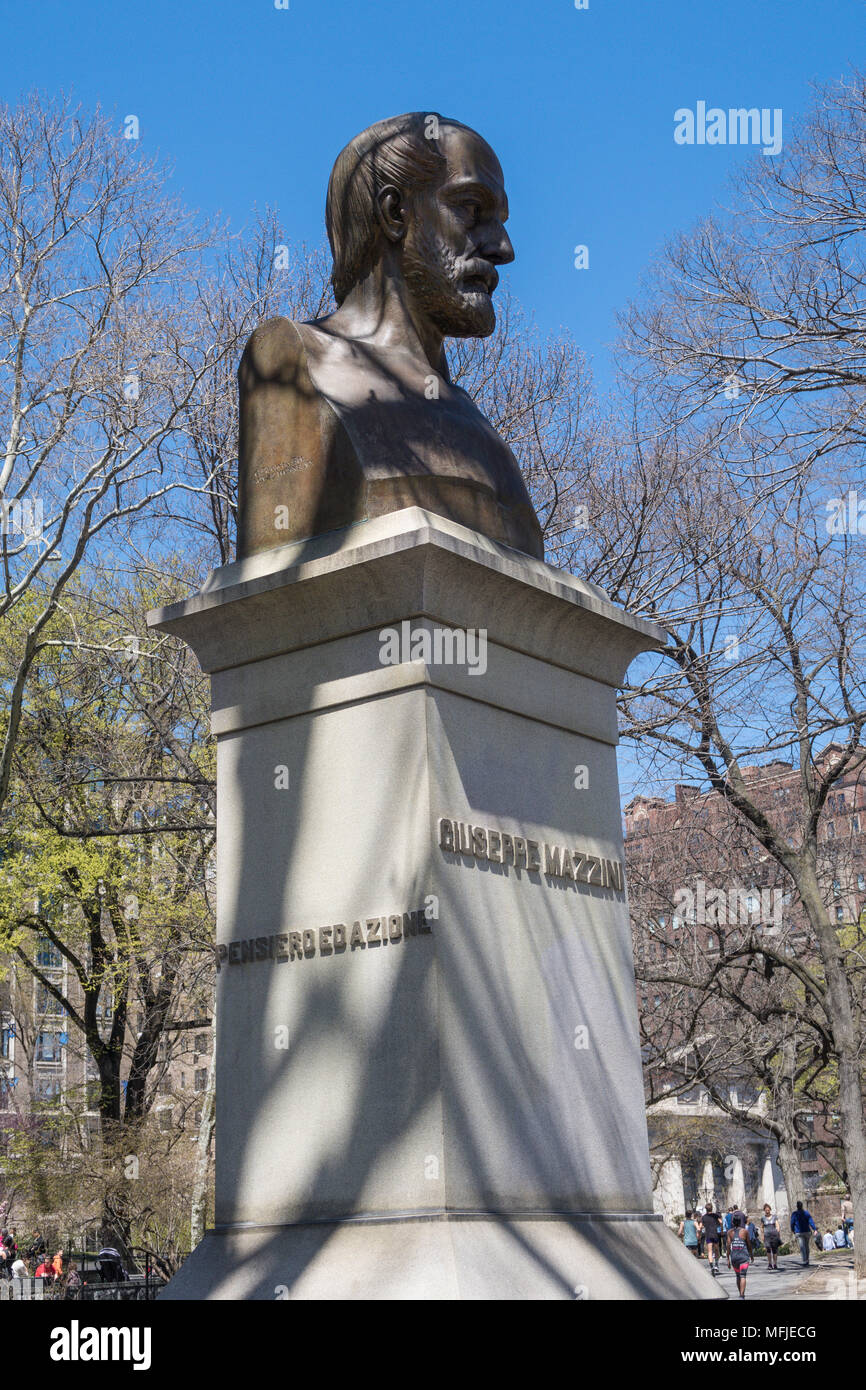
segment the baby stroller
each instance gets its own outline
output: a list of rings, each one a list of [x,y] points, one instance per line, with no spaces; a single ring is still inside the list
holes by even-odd
[[[98,1253],[96,1263],[102,1281],[116,1283],[125,1281],[127,1277],[123,1267],[121,1257],[118,1251],[112,1247],[104,1247]]]

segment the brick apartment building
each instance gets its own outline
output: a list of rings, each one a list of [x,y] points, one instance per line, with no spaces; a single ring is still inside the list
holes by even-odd
[[[41,1121],[62,1116],[69,1122],[51,1126],[52,1142],[60,1145],[59,1158],[68,1156],[78,1147],[88,1149],[99,1134],[99,1080],[97,1068],[81,1033],[49,990],[16,960],[7,956],[2,961],[4,978],[0,979],[0,1201],[6,1196],[2,1189],[3,1158],[14,1150],[14,1130],[23,1128],[33,1133]],[[181,1005],[160,1041],[157,1062],[149,1075],[150,1111],[161,1129],[187,1130],[192,1143],[196,1139],[212,1050],[211,1010],[206,980],[182,993]],[[47,936],[36,942],[35,963],[77,1010],[84,997],[74,970]],[[121,1067],[121,1087],[124,1092],[133,1050],[143,1022],[134,1002],[129,1010]],[[101,1034],[106,1038],[114,1019],[114,1002],[109,991],[103,990],[96,1008]]]
[[[740,822],[720,796],[689,785],[677,785],[673,799],[636,795],[625,809],[626,856],[638,978],[638,1003],[645,1036],[653,1036],[653,1011],[665,1009],[665,988],[640,980],[686,938],[690,948],[710,960],[720,946],[712,909],[727,911],[726,922],[739,921],[750,931],[771,936],[775,949],[791,954],[809,951],[809,926],[782,869]],[[713,1105],[704,1087],[653,1087],[648,1112],[651,1146],[656,1157],[655,1202],[670,1218],[692,1203],[713,1199],[724,1208],[734,1202],[754,1209],[766,1201],[785,1211],[788,1206],[774,1139],[760,1128],[765,1099],[743,1076],[725,1078],[736,1107],[754,1117],[754,1126],[738,1124]],[[818,829],[819,874],[827,907],[841,926],[862,922],[866,913],[866,755],[838,781],[825,806]],[[751,796],[777,827],[796,837],[801,777],[789,762],[777,761],[743,770]],[[811,1200],[822,1184],[839,1183],[817,1146],[831,1135],[819,1115],[799,1117],[799,1155],[804,1187]],[[839,755],[833,744],[822,755],[825,760]],[[705,1133],[707,1152],[700,1152],[701,1133]],[[718,1147],[724,1148],[727,1162],[719,1162]],[[666,1152],[680,1142],[683,1152]]]

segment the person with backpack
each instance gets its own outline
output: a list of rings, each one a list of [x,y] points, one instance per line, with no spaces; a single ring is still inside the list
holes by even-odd
[[[791,1214],[790,1225],[792,1232],[796,1235],[800,1248],[803,1266],[806,1267],[810,1264],[809,1253],[810,1230],[817,1236],[817,1228],[810,1212],[804,1208],[803,1201],[797,1201],[795,1211]]]
[[[735,1273],[738,1291],[741,1299],[745,1298],[747,1272],[752,1256],[752,1244],[747,1230],[737,1214],[727,1234],[726,1240],[728,1263]]]

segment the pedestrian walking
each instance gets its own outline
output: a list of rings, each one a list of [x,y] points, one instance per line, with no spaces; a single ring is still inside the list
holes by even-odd
[[[699,1258],[699,1223],[696,1219],[697,1212],[688,1210],[680,1224],[678,1234],[683,1240],[684,1245],[695,1257]]]
[[[840,1203],[841,1213],[841,1224],[845,1237],[846,1246],[851,1245],[849,1238],[854,1222],[853,1202],[852,1204],[850,1193],[846,1193]]]
[[[745,1299],[747,1273],[752,1256],[752,1244],[745,1226],[738,1215],[727,1233],[726,1240],[728,1263],[735,1273],[738,1292],[741,1299]]]
[[[781,1242],[781,1234],[778,1215],[771,1207],[769,1203],[764,1203],[761,1221],[762,1240],[767,1252],[768,1260],[768,1270],[778,1270],[778,1253]]]
[[[732,1205],[724,1214],[723,1219],[722,1241],[727,1257],[728,1268],[731,1268],[730,1256],[727,1253],[727,1237],[734,1224],[734,1209]]]
[[[803,1267],[809,1266],[809,1251],[810,1231],[817,1235],[817,1228],[810,1212],[804,1208],[803,1201],[797,1201],[795,1210],[791,1215],[790,1222],[791,1230],[796,1235],[800,1248]]]
[[[721,1221],[719,1215],[714,1211],[712,1202],[707,1202],[704,1214],[702,1218],[702,1223],[706,1244],[708,1262],[714,1275],[718,1275],[718,1263]]]

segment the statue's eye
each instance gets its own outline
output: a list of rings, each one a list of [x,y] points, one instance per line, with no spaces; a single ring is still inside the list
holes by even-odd
[[[468,212],[472,219],[472,220],[477,222],[480,218],[481,212],[480,204],[476,201],[471,200],[464,203],[464,209]]]

